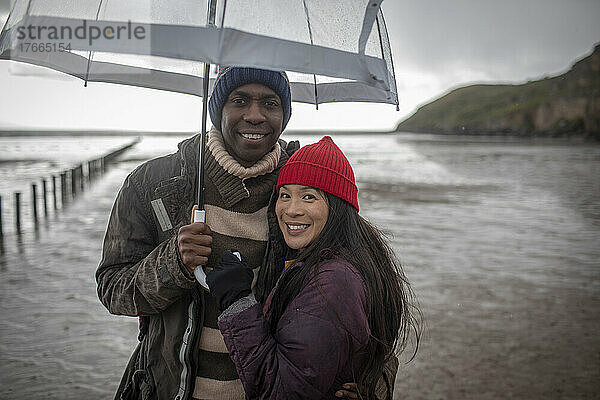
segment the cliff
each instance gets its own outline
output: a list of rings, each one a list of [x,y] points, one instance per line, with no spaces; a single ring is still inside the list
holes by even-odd
[[[600,138],[600,43],[590,55],[573,64],[570,70],[562,75],[517,85],[492,85],[478,84],[457,89],[420,108],[411,116],[398,125],[397,131],[440,133],[495,133],[533,135],[565,135],[578,134]]]

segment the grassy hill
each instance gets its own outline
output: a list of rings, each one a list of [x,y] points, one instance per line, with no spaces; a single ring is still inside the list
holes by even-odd
[[[401,131],[439,133],[496,133],[534,135],[551,135],[582,134],[600,138],[600,45],[597,45],[592,54],[578,61],[564,74],[554,77],[517,85],[492,85],[478,84],[457,89],[420,108],[411,116],[399,124],[396,130]]]

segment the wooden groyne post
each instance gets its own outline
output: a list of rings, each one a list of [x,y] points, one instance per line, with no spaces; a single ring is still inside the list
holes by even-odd
[[[19,192],[15,192],[15,228],[17,233],[20,234],[21,232],[21,200],[20,202],[21,193]]]
[[[0,255],[5,253],[4,244],[3,226],[2,213],[2,198],[0,195]]]
[[[77,177],[76,179],[77,172],[76,168],[72,168],[70,171],[71,185],[71,197],[75,197],[77,193]]]
[[[34,182],[31,187],[32,187],[32,213],[34,225],[37,227],[38,223],[37,201],[37,186]]]
[[[67,194],[67,190],[66,183],[67,179],[66,172],[62,172],[60,175],[61,187],[61,205],[64,206],[66,202]]]
[[[46,217],[48,216],[47,197],[48,193],[47,192],[47,184],[46,179],[42,179],[42,186],[43,198],[43,202],[44,216]]]
[[[83,168],[83,164],[79,164],[77,168],[78,172],[78,176],[79,188],[81,192],[83,192],[85,188],[84,172]]]
[[[56,185],[56,176],[54,175],[52,175],[52,192],[53,204],[54,210],[56,210],[58,209],[57,204]]]
[[[91,182],[93,177],[93,169],[92,164],[93,166],[93,161],[88,161],[87,164],[87,178],[88,182]]]
[[[3,229],[2,212],[2,198],[0,195],[0,238],[4,237],[3,236]]]

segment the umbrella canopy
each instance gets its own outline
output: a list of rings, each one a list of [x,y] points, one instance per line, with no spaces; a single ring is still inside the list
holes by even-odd
[[[273,0],[163,0],[156,2],[137,0],[124,1],[104,0],[16,0],[0,37],[0,59],[8,59],[44,66],[76,76],[88,82],[107,82],[152,88],[203,96],[204,64],[241,65],[287,71],[290,79],[293,101],[316,104],[331,102],[359,101],[399,104],[388,36],[380,6],[383,0],[338,0],[334,1],[304,0],[277,1]]]

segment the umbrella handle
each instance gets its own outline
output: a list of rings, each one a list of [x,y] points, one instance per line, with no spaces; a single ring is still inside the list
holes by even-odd
[[[209,287],[206,281],[206,274],[203,268],[203,266],[199,265],[194,270],[194,275],[196,279],[200,284],[203,287],[209,292]],[[205,210],[201,210],[195,209],[194,211],[193,222],[206,222],[206,215]]]
[[[203,210],[195,209],[194,212],[193,222],[201,222],[205,223],[206,221],[206,214],[205,210]]]
[[[209,287],[206,281],[206,274],[204,270],[203,266],[199,265],[194,270],[194,275],[199,283],[203,287],[208,291],[210,291]],[[205,210],[201,210],[195,209],[194,212],[194,218],[193,222],[201,222],[206,223],[206,214]],[[232,253],[241,261],[241,254],[236,251]]]

